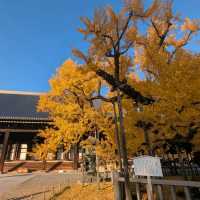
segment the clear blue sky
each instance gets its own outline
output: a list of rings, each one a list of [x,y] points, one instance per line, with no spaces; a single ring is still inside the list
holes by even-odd
[[[55,72],[56,68],[68,58],[73,58],[71,51],[72,48],[86,49],[86,45],[82,38],[82,35],[77,32],[77,28],[80,27],[80,16],[92,16],[94,9],[106,5],[113,5],[117,10],[121,4],[121,0],[38,0],[0,0],[0,89],[11,90],[36,91],[46,91],[49,89],[48,80]],[[184,16],[195,18],[200,18],[200,11],[199,13],[200,4],[200,0],[174,0],[175,4],[174,9],[179,12]],[[198,50],[199,46],[194,46],[195,50]]]

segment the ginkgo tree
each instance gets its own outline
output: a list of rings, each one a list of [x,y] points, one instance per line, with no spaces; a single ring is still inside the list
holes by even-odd
[[[150,105],[135,105],[129,100],[124,100],[124,108],[127,110],[125,119],[127,130],[133,132],[136,138],[135,145],[136,149],[144,143],[145,143],[145,150],[151,153],[159,147],[161,148],[171,141],[179,136],[184,142],[190,142],[194,145],[194,149],[198,148],[199,144],[198,140],[195,139],[199,134],[199,82],[200,81],[198,76],[200,68],[199,67],[199,55],[194,54],[180,49],[173,61],[165,71],[160,65],[155,68],[159,75],[150,80],[142,80],[134,85],[139,90],[144,92],[144,94],[150,94],[156,98],[156,101]],[[137,141],[140,141],[137,146]],[[143,135],[140,133],[143,132]]]
[[[50,81],[50,91],[44,95],[41,95],[38,106],[38,110],[48,112],[52,122],[52,128],[50,133],[49,130],[45,130],[45,134],[40,134],[40,136],[44,138],[44,143],[40,145],[48,144],[47,148],[55,149],[62,144],[66,150],[78,144],[86,148],[88,145],[92,148],[91,138],[95,139],[95,148],[98,156],[103,159],[115,160],[115,151],[116,147],[114,139],[114,124],[112,118],[112,113],[109,109],[105,109],[105,105],[98,101],[94,101],[99,99],[101,90],[101,79],[93,72],[85,70],[82,66],[75,63],[71,60],[67,60],[57,71],[54,77]],[[96,132],[100,136],[96,139]],[[42,147],[39,145],[38,150]]]
[[[110,6],[96,11],[92,20],[86,17],[81,18],[85,26],[79,30],[90,44],[87,55],[78,50],[73,50],[74,54],[86,62],[85,68],[94,72],[112,86],[112,90],[116,91],[117,95],[117,102],[119,114],[119,120],[121,145],[125,181],[126,195],[126,199],[131,199],[129,187],[127,150],[126,129],[124,122],[122,95],[126,96],[132,100],[131,104],[135,104],[133,109],[139,107],[141,114],[149,106],[153,108],[155,103],[159,102],[162,94],[152,93],[148,88],[158,85],[157,77],[163,78],[159,72],[167,73],[168,68],[175,66],[179,53],[200,28],[198,20],[191,20],[187,17],[184,21],[177,15],[172,12],[172,0],[154,0],[150,6],[146,6],[142,0],[127,0],[119,13],[116,13]],[[140,86],[136,87],[136,83],[130,80],[130,75],[135,67],[139,67],[145,73],[145,81],[141,81]],[[149,119],[138,122],[136,127],[142,127],[145,131],[144,138],[149,144],[149,138],[146,131],[152,126],[152,119],[150,116]],[[143,84],[148,87],[142,87]],[[140,104],[142,105],[140,109]]]
[[[55,154],[58,144],[59,146],[60,139],[60,135],[55,132],[54,129],[50,128],[46,128],[45,130],[41,130],[38,135],[43,141],[41,143],[37,143],[33,148],[31,153],[30,154],[35,157],[35,158],[43,161],[43,169],[46,170],[46,163],[49,154]]]
[[[144,142],[147,150],[151,155],[155,143],[161,144],[165,141],[174,137],[178,134],[195,141],[198,137],[199,99],[199,55],[195,54],[184,49],[184,48],[200,29],[199,20],[183,19],[172,12],[172,0],[153,0],[150,6],[140,0],[127,0],[119,13],[115,12],[111,6],[96,10],[93,19],[83,17],[84,28],[78,29],[89,43],[88,53],[86,54],[76,49],[72,50],[74,54],[86,62],[80,66],[69,60],[61,66],[50,82],[51,90],[45,95],[41,97],[39,109],[49,112],[52,118],[61,142],[67,146],[80,142],[89,133],[97,131],[106,134],[107,141],[106,145],[118,150],[119,158],[123,159],[123,174],[125,178],[126,199],[131,200],[131,195],[129,186],[128,163],[128,155],[132,155]],[[102,84],[106,84],[109,91],[107,97],[100,95]],[[136,67],[142,71],[144,78],[140,80],[136,79],[135,73]],[[94,100],[100,99],[106,104],[94,105]]]

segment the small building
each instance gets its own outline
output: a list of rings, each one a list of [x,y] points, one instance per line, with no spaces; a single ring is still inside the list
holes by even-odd
[[[37,106],[40,95],[43,95],[40,93],[25,92],[11,91],[0,91],[0,172],[16,171],[20,168],[28,169],[30,171],[38,170],[42,169],[42,161],[35,160],[35,158],[29,154],[34,144],[38,142],[39,139],[37,135],[40,129],[44,129],[49,126],[50,120],[47,113],[37,111]],[[54,157],[54,160],[47,160],[47,170],[59,169],[57,170],[73,169],[73,157],[78,157],[73,155],[73,151],[68,152],[67,155],[63,156],[63,148],[59,149]]]

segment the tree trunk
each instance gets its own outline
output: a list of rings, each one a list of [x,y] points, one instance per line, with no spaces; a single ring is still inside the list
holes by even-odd
[[[144,128],[144,140],[146,144],[148,153],[148,155],[154,156],[153,155],[152,149],[151,145],[148,133],[146,128]]]
[[[78,168],[79,155],[78,154],[78,144],[74,144],[73,147],[73,155],[74,153],[73,157],[74,163],[73,161],[73,166],[74,170],[77,170]]]
[[[96,151],[95,149],[96,159],[96,169],[97,181],[98,191],[100,188],[100,181],[99,166],[99,158],[96,152]],[[98,140],[99,143],[99,135],[98,130],[96,127],[95,134],[95,139]]]
[[[45,160],[42,161],[43,165],[42,168],[45,172],[46,171],[47,163],[47,161]]]
[[[117,91],[117,100],[119,115],[120,132],[121,142],[121,150],[123,161],[124,176],[125,182],[125,186],[126,200],[130,200],[132,199],[131,195],[130,186],[129,177],[128,164],[128,160],[126,144],[126,137],[124,127],[123,112],[121,98],[119,88]]]
[[[113,107],[114,116],[115,130],[115,141],[117,145],[118,157],[119,164],[120,168],[120,172],[122,172],[122,161],[121,150],[120,146],[121,147],[120,143],[119,130],[117,119],[117,114],[115,104],[114,102],[112,103]]]

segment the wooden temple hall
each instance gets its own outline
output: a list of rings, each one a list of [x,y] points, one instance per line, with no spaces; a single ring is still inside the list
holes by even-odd
[[[43,162],[35,159],[30,153],[34,144],[39,140],[37,135],[38,131],[47,127],[50,121],[48,117],[48,113],[37,112],[37,104],[39,99],[40,93],[21,92],[13,91],[0,91],[0,173],[6,172],[19,171],[32,171],[39,170],[43,169]],[[57,154],[47,160],[45,167],[47,171],[56,170],[68,170],[74,168],[74,164],[73,160],[78,155],[74,156],[74,151],[67,152],[67,155],[63,156],[63,148],[57,150]]]

